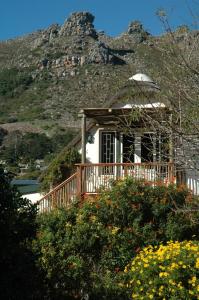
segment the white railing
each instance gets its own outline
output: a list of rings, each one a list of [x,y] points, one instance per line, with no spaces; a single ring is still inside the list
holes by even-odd
[[[81,193],[98,193],[100,188],[107,188],[111,186],[111,181],[121,179],[128,176],[132,177],[138,180],[141,179],[151,183],[152,185],[161,184],[167,185],[170,183],[175,183],[174,165],[171,163],[114,163],[104,164],[78,164],[78,173],[81,179]]]

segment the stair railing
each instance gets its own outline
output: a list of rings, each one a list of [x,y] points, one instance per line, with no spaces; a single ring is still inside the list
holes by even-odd
[[[39,213],[50,212],[55,208],[59,208],[63,207],[66,208],[70,206],[72,202],[76,201],[78,190],[78,173],[75,173],[63,182],[54,188],[53,190],[48,193],[37,202],[37,205]]]

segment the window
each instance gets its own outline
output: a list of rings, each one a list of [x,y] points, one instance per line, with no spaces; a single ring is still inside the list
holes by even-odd
[[[135,140],[134,135],[128,136],[123,134],[123,163],[133,163],[134,161],[135,144]]]
[[[108,131],[106,132],[102,132],[101,135],[101,163],[114,163],[115,161],[115,132]]]

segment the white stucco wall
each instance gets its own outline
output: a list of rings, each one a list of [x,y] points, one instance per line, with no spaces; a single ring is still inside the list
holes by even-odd
[[[99,155],[100,157],[99,148],[99,134],[100,128],[93,127],[89,132],[89,134],[91,134],[93,138],[93,143],[88,143],[87,141],[86,148],[86,158],[88,162],[93,163],[99,163]]]
[[[90,142],[87,142],[86,147],[86,161],[89,163],[99,163],[100,161],[100,132],[103,131],[114,131],[114,129],[109,127],[110,128],[104,127],[93,127],[90,131],[89,129],[89,133],[93,138],[93,142],[89,143]],[[137,134],[135,131],[136,137],[135,147],[134,162],[139,163],[141,162],[141,135],[138,130]],[[117,153],[116,140],[115,143],[115,149],[116,161],[118,161],[118,155],[120,155],[120,162],[124,162],[122,160],[123,152],[122,154],[123,149],[122,138],[122,134],[120,137],[120,153]],[[78,147],[80,154],[81,152],[81,146],[79,143]]]
[[[30,200],[33,204],[35,203],[43,197],[44,196],[40,193],[31,193],[33,194],[28,194],[22,195],[22,198],[26,198]]]

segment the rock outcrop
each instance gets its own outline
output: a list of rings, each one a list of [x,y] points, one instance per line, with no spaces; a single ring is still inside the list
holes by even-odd
[[[128,28],[127,33],[129,35],[133,38],[135,43],[141,43],[147,39],[147,38],[150,34],[146,31],[144,29],[142,24],[138,21],[134,21],[130,23]]]
[[[91,13],[87,12],[78,12],[71,14],[71,15],[65,22],[61,28],[59,32],[59,35],[62,36],[90,36],[96,39],[97,37],[97,33],[95,29],[93,24],[94,20],[94,16]]]
[[[40,31],[39,37],[36,37],[36,38],[31,44],[32,49],[34,49],[38,47],[42,46],[50,42],[58,36],[58,33],[60,29],[60,26],[57,24],[52,24],[52,25],[47,28],[47,29]]]

